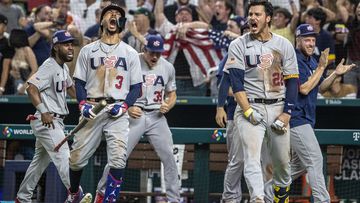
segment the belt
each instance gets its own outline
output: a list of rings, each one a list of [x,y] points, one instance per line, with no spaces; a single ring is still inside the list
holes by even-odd
[[[66,115],[61,115],[56,113],[52,113],[53,117],[63,119],[65,119]]]
[[[95,102],[101,102],[99,101],[104,100],[108,103],[106,104],[112,104],[117,102],[121,102],[125,100],[116,100],[111,97],[101,97],[99,98],[87,98],[88,101]]]
[[[151,112],[159,109],[141,109],[146,112]]]
[[[138,107],[143,111],[147,112],[151,112],[159,109],[146,109],[143,107],[136,105],[134,106]]]
[[[247,100],[251,103],[255,103],[268,104],[266,105],[270,104],[279,103],[277,102],[285,101],[285,99],[283,98],[274,99],[270,99],[254,98],[250,98]]]

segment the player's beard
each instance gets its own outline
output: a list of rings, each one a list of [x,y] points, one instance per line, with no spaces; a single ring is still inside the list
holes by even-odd
[[[71,56],[69,56],[69,52],[68,51],[66,52],[59,52],[59,57],[62,61],[67,62],[71,62],[73,60],[74,56],[74,51],[71,51]]]

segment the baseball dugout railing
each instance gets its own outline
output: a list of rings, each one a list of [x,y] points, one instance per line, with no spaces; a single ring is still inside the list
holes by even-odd
[[[226,164],[225,140],[223,136],[224,129],[220,129],[214,134],[214,128],[171,128],[175,144],[184,144],[186,152],[183,161],[183,170],[187,171],[188,180],[183,180],[183,187],[192,190],[183,193],[184,198],[192,199],[195,202],[212,202],[217,201],[222,190],[222,185],[224,168]],[[319,142],[322,146],[324,158],[324,169],[324,174],[330,175],[328,179],[329,190],[331,190],[332,198],[360,200],[360,194],[359,190],[360,186],[360,129],[351,130],[323,129],[321,130],[316,130],[316,135]],[[155,196],[154,190],[150,191],[146,191],[140,183],[150,183],[146,180],[150,177],[154,179],[151,183],[156,186],[160,186],[159,179],[153,176],[157,173],[142,174],[139,169],[147,169],[154,168],[154,170],[160,168],[160,162],[151,155],[152,149],[145,144],[140,144],[135,150],[128,163],[129,169],[126,170],[126,180],[123,189],[128,196],[136,196],[140,197],[149,196]],[[0,200],[9,200],[14,199],[17,189],[22,179],[21,174],[18,178],[16,172],[25,172],[26,168],[30,161],[15,161],[7,160],[2,164],[6,165],[1,169],[2,181],[1,180],[2,197]],[[94,193],[99,176],[106,161],[104,149],[105,144],[103,143],[90,161],[84,172],[82,184],[86,191]],[[42,195],[45,196],[41,199],[46,202],[60,202],[63,200],[65,191],[60,181],[57,177],[55,168],[52,164],[46,172],[46,178],[42,180],[46,188]],[[33,143],[34,139],[30,126],[26,124],[0,124],[0,129],[2,130],[1,143],[7,142],[20,141],[24,143],[29,141]],[[69,132],[74,126],[66,126],[65,132]],[[332,147],[333,145],[340,146],[344,146],[344,150],[336,148]],[[4,154],[6,146],[2,145]],[[301,196],[302,190],[296,194]],[[342,162],[340,166],[335,164]],[[154,202],[155,199],[160,197],[153,197]],[[305,189],[301,187],[297,190]],[[40,195],[41,191],[36,193]],[[2,155],[4,160],[5,155]],[[296,198],[295,192],[293,193]]]

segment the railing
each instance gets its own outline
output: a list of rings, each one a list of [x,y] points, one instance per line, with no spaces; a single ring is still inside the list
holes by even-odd
[[[177,105],[216,105],[217,101],[217,98],[207,97],[185,96],[179,96],[177,99]],[[318,99],[317,104],[319,106],[360,106],[360,99]],[[4,96],[0,96],[0,104],[3,103],[30,103],[30,99],[26,96],[10,95],[6,95]],[[76,103],[76,99],[67,98],[68,103]]]
[[[217,143],[222,144],[226,142],[222,135],[217,140],[213,135],[215,128],[179,128],[173,127],[171,130],[173,134],[173,139],[175,144],[194,144],[195,158],[194,183],[194,193],[195,203],[197,199],[203,201],[204,201],[204,197],[207,197],[209,193],[209,173],[204,173],[204,171],[208,170],[209,154],[209,144]],[[320,145],[360,145],[360,129],[347,130],[329,129],[323,129],[319,130],[315,130],[315,133]],[[0,128],[3,133],[2,140],[34,140],[35,138],[29,125],[25,124],[0,124]],[[75,126],[66,126],[65,133],[68,133]],[[95,188],[94,181],[88,184]],[[224,133],[225,129],[218,129]],[[88,177],[90,180],[95,178]],[[200,183],[202,184],[195,184]]]

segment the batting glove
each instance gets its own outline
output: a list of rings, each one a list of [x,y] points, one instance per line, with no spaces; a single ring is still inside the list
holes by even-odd
[[[85,119],[89,120],[93,120],[96,116],[96,114],[92,112],[93,105],[89,104],[84,101],[80,102],[79,106],[81,113],[81,114]]]
[[[129,106],[125,103],[121,103],[123,104],[112,104],[107,107],[108,111],[108,112],[113,118],[117,118],[121,116],[127,111],[128,107]]]
[[[251,108],[250,108],[244,112],[244,116],[248,121],[254,125],[258,125],[263,119],[263,115],[262,115],[255,110],[254,110]]]
[[[287,132],[287,128],[285,126],[284,122],[281,122],[283,121],[276,119],[278,120],[276,120],[272,123],[271,128],[274,132],[280,135],[285,134]]]

